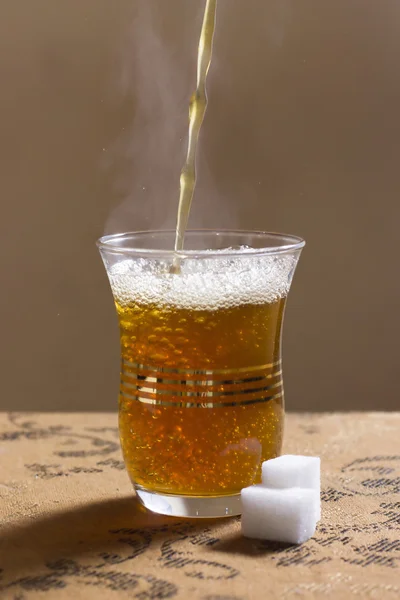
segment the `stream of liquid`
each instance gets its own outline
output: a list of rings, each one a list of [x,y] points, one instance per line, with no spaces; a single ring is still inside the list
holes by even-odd
[[[207,0],[205,10],[198,51],[197,70],[197,87],[191,98],[189,112],[189,134],[187,156],[180,176],[180,194],[176,228],[175,251],[183,250],[184,245],[184,238],[196,184],[196,164],[197,150],[200,132],[208,104],[206,87],[207,77],[212,58],[214,34],[215,30],[217,9],[217,0]]]

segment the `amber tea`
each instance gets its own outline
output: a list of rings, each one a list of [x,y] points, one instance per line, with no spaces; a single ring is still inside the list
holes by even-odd
[[[280,356],[280,336],[285,297],[272,302],[256,303],[233,302],[231,307],[216,306],[187,308],[178,304],[164,304],[161,297],[158,302],[117,304],[121,336],[122,367],[120,397],[120,428],[123,452],[131,480],[148,490],[173,494],[195,495],[238,494],[242,488],[260,480],[261,462],[280,454],[282,438],[282,409],[283,397]]]

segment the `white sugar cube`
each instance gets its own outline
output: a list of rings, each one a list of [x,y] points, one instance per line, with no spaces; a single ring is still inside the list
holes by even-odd
[[[314,490],[317,496],[318,508],[318,513],[317,520],[319,521],[321,517],[320,488],[320,458],[307,456],[295,455],[284,455],[277,458],[266,461],[262,464],[262,485],[269,488],[284,489],[295,487]]]
[[[277,458],[266,461],[262,464],[262,484],[269,488],[275,488],[284,489],[294,487],[309,488],[320,492],[320,457],[314,457],[295,455],[285,455]]]
[[[273,489],[260,485],[254,485],[242,490],[241,494],[242,506],[242,532],[245,537],[298,544],[305,542],[314,534],[318,517],[319,505],[319,497],[314,490],[297,488],[281,489]]]

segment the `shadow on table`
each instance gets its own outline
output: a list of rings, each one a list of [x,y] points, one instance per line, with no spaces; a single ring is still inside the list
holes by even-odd
[[[200,522],[186,521],[150,513],[132,496],[122,498],[100,501],[63,511],[58,511],[48,515],[34,518],[31,522],[7,526],[3,525],[0,538],[0,578],[2,569],[8,579],[47,567],[62,559],[80,560],[99,568],[108,565],[123,563],[138,556],[148,549],[155,534],[159,541],[168,536],[174,531],[190,523],[191,529],[204,529],[205,521]]]
[[[106,577],[110,579],[109,585],[115,586],[115,578],[121,577],[116,568],[147,553],[148,564],[180,568],[179,564],[198,570],[206,566],[216,571],[216,577],[231,577],[237,570],[229,565],[229,559],[220,563],[216,554],[252,556],[269,555],[283,550],[287,546],[246,539],[241,536],[236,518],[220,519],[183,520],[159,515],[147,511],[133,496],[96,502],[36,518],[30,522],[2,527],[0,542],[0,591],[17,586],[27,589],[46,591],[63,585],[71,578],[100,581]],[[193,551],[200,546],[206,546],[206,554],[199,557],[193,556]],[[229,522],[231,526],[221,528],[221,524]]]
[[[278,553],[293,547],[293,545],[284,543],[249,539],[242,536],[240,532],[237,532],[227,536],[220,540],[213,548],[214,551],[227,554],[239,555],[252,557],[253,556],[264,556]]]

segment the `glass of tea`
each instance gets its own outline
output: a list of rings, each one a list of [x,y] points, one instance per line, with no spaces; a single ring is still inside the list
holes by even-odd
[[[177,253],[173,251],[175,231],[138,232],[106,236],[99,240],[98,245],[109,279],[119,320],[121,351],[121,380],[119,394],[119,423],[121,444],[126,467],[140,501],[153,512],[183,517],[220,517],[240,514],[240,489],[260,481],[262,462],[279,455],[281,451],[284,419],[284,398],[281,357],[281,336],[286,300],[304,241],[294,236],[250,231],[199,231],[186,232],[186,250]]]

